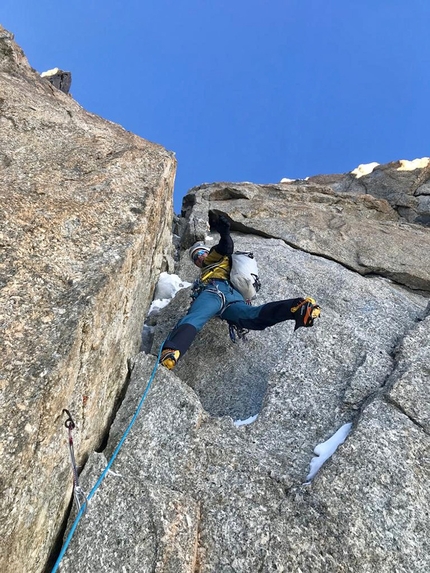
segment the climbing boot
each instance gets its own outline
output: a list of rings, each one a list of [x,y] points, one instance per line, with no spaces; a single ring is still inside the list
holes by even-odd
[[[160,363],[164,366],[170,370],[172,370],[175,366],[180,356],[180,351],[166,348],[162,352],[160,359]]]
[[[294,330],[296,330],[300,327],[311,327],[314,323],[314,319],[320,316],[321,309],[316,303],[315,299],[308,297],[300,301],[299,304],[291,308],[291,311],[294,317],[295,321],[295,326]]]

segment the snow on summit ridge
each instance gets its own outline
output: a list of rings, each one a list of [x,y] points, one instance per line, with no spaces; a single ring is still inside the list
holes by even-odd
[[[430,157],[424,157],[422,158],[417,158],[413,160],[399,160],[400,165],[397,169],[397,171],[412,171],[416,169],[423,169],[427,167],[430,163]],[[358,179],[373,172],[374,169],[381,164],[377,162],[371,162],[366,164],[359,164],[355,169],[349,172],[353,175]],[[294,179],[283,177],[280,182],[283,183],[288,183],[298,181],[298,179]],[[310,178],[308,177],[300,180],[306,180]]]

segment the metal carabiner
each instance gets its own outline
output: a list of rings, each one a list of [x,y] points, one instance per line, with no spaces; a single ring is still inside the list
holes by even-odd
[[[75,424],[70,413],[67,409],[63,409],[62,411],[63,415],[65,413],[68,417],[66,421],[65,422],[65,427],[70,430],[75,428]]]

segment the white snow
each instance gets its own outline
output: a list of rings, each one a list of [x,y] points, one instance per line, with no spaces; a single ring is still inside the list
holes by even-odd
[[[169,274],[166,272],[161,272],[155,291],[153,301],[148,312],[148,316],[152,313],[156,313],[161,309],[165,307],[180,289],[191,286],[191,283],[184,281],[176,274]]]
[[[411,171],[417,169],[422,169],[428,166],[430,161],[430,158],[426,157],[422,157],[424,158],[418,158],[414,160],[411,161],[407,160],[400,160],[400,167],[396,170],[401,171]]]
[[[159,299],[173,298],[178,291],[183,288],[190,286],[191,284],[184,281],[176,274],[169,274],[166,272],[161,272],[155,291],[154,296],[154,300]]]
[[[362,177],[362,176],[370,174],[374,169],[376,167],[380,164],[376,162],[372,162],[372,163],[365,164],[361,164],[350,173],[354,175],[355,175],[357,179]]]
[[[251,424],[257,419],[258,415],[259,414],[252,416],[244,420],[238,420],[234,421],[234,425],[237,427],[244,426],[242,425],[247,425]]]
[[[48,77],[56,74],[60,71],[58,67],[56,68],[54,68],[41,73],[40,76],[43,77]]]
[[[165,298],[163,299],[159,299],[153,300],[148,311],[148,316],[152,314],[158,313],[161,309],[168,305],[171,299],[172,298]]]
[[[295,181],[294,179],[284,178],[282,178],[280,182],[283,183],[287,183]]]
[[[310,471],[307,477],[307,482],[311,481],[324,463],[328,459],[331,457],[338,447],[340,445],[345,441],[351,429],[352,423],[348,423],[340,427],[334,435],[325,442],[317,445],[314,450],[316,457],[312,458],[310,465]]]
[[[409,160],[400,160],[400,165],[397,170],[400,171],[411,171],[417,169],[422,169],[426,167],[430,164],[430,157],[424,157],[422,158],[418,158],[411,161]],[[355,175],[357,179],[363,176],[371,173],[380,163],[375,162],[365,164],[361,164],[355,169],[350,173]]]
[[[298,178],[293,179],[287,178],[282,178],[280,182],[281,183],[287,183],[301,181],[308,181],[309,179],[309,175],[308,177],[297,179]]]

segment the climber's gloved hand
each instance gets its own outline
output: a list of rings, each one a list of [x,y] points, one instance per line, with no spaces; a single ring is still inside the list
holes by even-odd
[[[221,234],[225,234],[229,233],[230,229],[230,222],[225,215],[219,215],[210,209],[209,214],[209,224],[211,231],[215,231]]]
[[[221,234],[225,233],[229,233],[230,229],[230,222],[225,215],[220,215],[219,218],[217,225],[217,231]]]
[[[211,231],[216,231],[216,228],[215,228],[219,218],[218,214],[211,210],[208,211],[208,216],[209,226]]]

